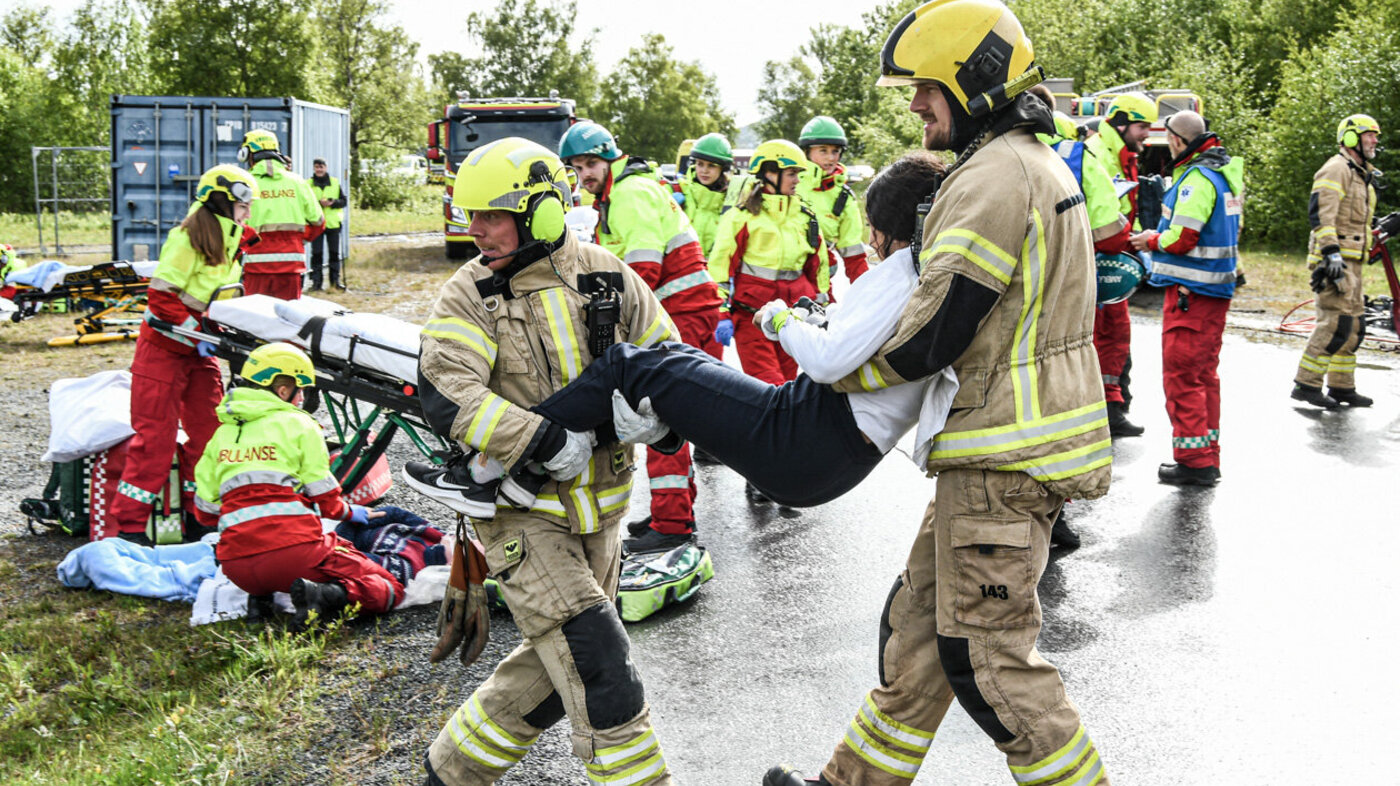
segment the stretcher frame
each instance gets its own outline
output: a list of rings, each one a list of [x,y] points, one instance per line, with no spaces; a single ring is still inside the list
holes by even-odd
[[[396,434],[402,431],[423,456],[437,464],[452,447],[450,441],[436,434],[422,417],[417,382],[396,379],[374,368],[355,362],[356,349],[362,347],[388,351],[407,357],[417,357],[412,353],[356,335],[349,338],[348,358],[344,360],[323,354],[313,348],[306,350],[316,369],[317,379],[315,401],[308,403],[308,412],[315,412],[323,402],[341,451],[331,463],[331,470],[344,489],[354,489],[386,451]],[[244,331],[221,324],[216,333],[187,329],[150,317],[151,326],[194,340],[215,345],[215,355],[229,362],[237,370],[255,348],[269,342]],[[232,290],[241,290],[241,283],[219,289],[214,296]],[[359,404],[369,405],[369,412],[363,412]]]
[[[43,303],[65,301],[71,309],[82,308],[84,301],[99,304],[88,313],[73,320],[75,327],[75,335],[55,337],[47,342],[48,346],[57,347],[93,344],[136,339],[145,310],[149,279],[137,273],[131,263],[123,260],[95,265],[89,269],[69,272],[60,284],[47,291],[37,287],[19,285],[12,300],[18,308],[9,318],[17,323],[36,315]]]

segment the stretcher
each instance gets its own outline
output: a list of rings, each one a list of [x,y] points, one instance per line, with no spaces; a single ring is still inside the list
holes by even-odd
[[[15,287],[13,302],[16,308],[9,317],[15,323],[36,315],[44,304],[62,303],[67,311],[85,312],[74,320],[75,334],[50,339],[47,345],[56,347],[92,344],[136,339],[144,312],[149,279],[158,263],[116,261],[91,266],[75,267],[55,262],[45,263],[11,274],[4,283]]]
[[[1388,241],[1394,237],[1378,227],[1372,230],[1374,240],[1367,264],[1380,262],[1384,271],[1390,295],[1373,298],[1363,297],[1366,319],[1365,326],[1367,330],[1362,342],[1370,342],[1384,349],[1395,350],[1400,349],[1400,277],[1397,273],[1388,248]],[[1315,313],[1299,313],[1316,301],[1310,299],[1298,304],[1283,317],[1278,328],[1280,332],[1310,335],[1316,324]]]
[[[402,431],[424,456],[436,462],[451,449],[448,441],[434,434],[422,416],[417,394],[417,367],[420,326],[382,315],[352,313],[334,302],[308,297],[286,302],[263,294],[214,300],[205,317],[210,330],[190,330],[150,318],[154,327],[215,345],[215,355],[228,361],[233,369],[239,369],[249,353],[266,342],[285,341],[305,349],[317,371],[316,396],[305,406],[313,412],[324,404],[340,449],[332,462],[332,471],[344,489],[355,489],[373,469],[396,435]]]

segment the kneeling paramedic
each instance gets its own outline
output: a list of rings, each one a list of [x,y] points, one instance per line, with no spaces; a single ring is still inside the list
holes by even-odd
[[[196,468],[196,514],[205,526],[217,526],[221,534],[215,553],[229,580],[250,594],[250,617],[268,614],[272,592],[290,592],[297,611],[296,626],[305,627],[313,614],[324,620],[353,602],[371,614],[389,611],[403,598],[403,587],[393,576],[333,532],[323,533],[322,518],[368,524],[368,509],[347,504],[329,467],[329,459],[320,424],[299,407],[303,390],[315,384],[315,370],[309,358],[295,346],[277,341],[251,351],[239,373],[240,384],[228,393],[218,407],[219,425]]]
[[[423,413],[435,431],[496,459],[512,473],[503,491],[545,471],[544,482],[525,496],[513,496],[491,519],[474,522],[491,572],[525,640],[453,714],[426,754],[428,784],[492,784],[525,755],[543,730],[568,716],[573,753],[584,761],[591,783],[666,784],[673,783],[652,727],[641,679],[629,656],[629,642],[614,605],[620,575],[620,524],[631,490],[631,451],[610,437],[569,431],[528,409],[570,382],[615,340],[646,346],[679,337],[649,286],[630,267],[600,246],[580,244],[564,224],[570,193],[564,166],[556,154],[522,138],[505,138],[474,151],[461,166],[452,200],[473,216],[469,230],[481,253],[478,262],[463,266],[446,285],[423,332],[419,377]],[[419,481],[448,488],[465,485],[468,462],[458,461]]]

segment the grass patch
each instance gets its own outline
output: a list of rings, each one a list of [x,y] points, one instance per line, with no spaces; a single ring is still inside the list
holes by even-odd
[[[255,632],[237,623],[190,628],[188,605],[62,588],[54,579],[54,569],[62,552],[76,543],[67,539],[9,536],[0,543],[0,685],[0,782],[18,784],[209,784],[247,781],[249,771],[274,772],[305,741],[300,730],[316,724],[315,700],[327,673],[322,661],[347,639],[340,624],[332,624],[325,632],[296,636],[269,628]],[[26,549],[21,568],[16,548]]]
[[[1240,264],[1246,275],[1247,285],[1236,293],[1236,303],[1248,302],[1251,307],[1263,309],[1266,313],[1280,317],[1299,304],[1315,297],[1310,288],[1311,273],[1307,268],[1305,251],[1284,251],[1273,249],[1242,251]],[[1371,297],[1390,294],[1384,271],[1381,265],[1368,265],[1363,268],[1364,292]]]

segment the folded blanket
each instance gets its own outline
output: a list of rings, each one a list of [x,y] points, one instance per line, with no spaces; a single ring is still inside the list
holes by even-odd
[[[213,546],[205,543],[152,547],[141,546],[119,538],[111,538],[89,543],[72,550],[57,567],[59,581],[68,587],[101,589],[124,594],[175,601],[192,602],[196,597],[200,584],[215,574],[216,569]]]

